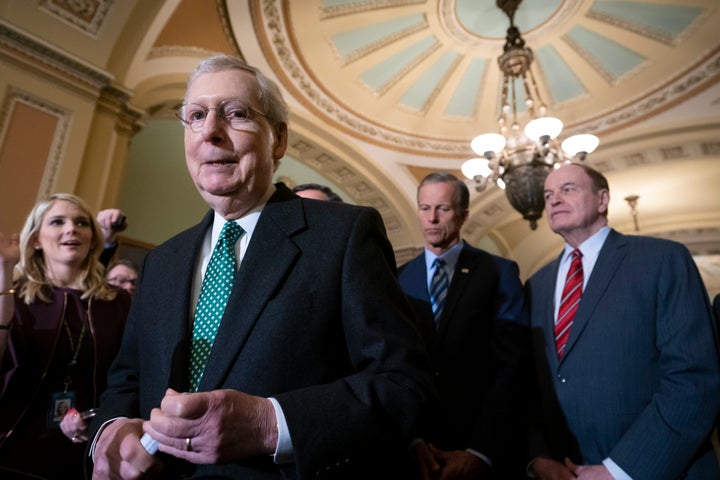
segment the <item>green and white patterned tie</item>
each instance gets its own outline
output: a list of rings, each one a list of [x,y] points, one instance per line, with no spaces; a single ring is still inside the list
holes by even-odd
[[[201,291],[194,317],[191,360],[190,383],[192,391],[197,391],[203,374],[206,362],[211,350],[229,297],[233,286],[236,267],[235,244],[244,231],[235,221],[228,221],[224,225],[209,262],[202,284]]]

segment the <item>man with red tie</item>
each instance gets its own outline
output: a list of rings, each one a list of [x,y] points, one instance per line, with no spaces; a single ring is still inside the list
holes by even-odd
[[[678,243],[656,238],[622,235],[608,226],[609,187],[606,177],[586,165],[568,164],[550,173],[545,182],[545,205],[550,228],[566,241],[561,255],[530,278],[526,285],[530,305],[534,352],[542,410],[531,440],[531,473],[539,479],[610,479],[655,480],[720,478],[717,461],[709,439],[720,407],[720,378],[716,334],[709,302],[701,277],[687,248]]]

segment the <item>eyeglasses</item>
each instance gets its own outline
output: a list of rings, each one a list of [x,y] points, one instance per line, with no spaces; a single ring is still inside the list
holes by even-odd
[[[137,278],[117,277],[107,278],[107,282],[113,285],[123,285],[127,283],[131,284],[132,285],[136,285],[137,283]]]
[[[176,115],[182,124],[196,133],[201,131],[210,110],[215,110],[218,119],[223,119],[228,123],[230,127],[236,130],[242,130],[247,123],[251,121],[250,116],[251,112],[261,116],[266,116],[263,112],[245,104],[241,99],[233,98],[221,101],[216,107],[209,107],[194,103],[183,104],[176,113]]]

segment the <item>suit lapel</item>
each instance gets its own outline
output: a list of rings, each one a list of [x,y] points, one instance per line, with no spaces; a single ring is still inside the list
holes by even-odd
[[[562,359],[566,358],[570,355],[574,345],[582,334],[594,312],[597,308],[605,292],[610,285],[625,255],[625,249],[626,241],[623,235],[611,229],[600,251],[581,299],[570,333],[566,347],[566,353]],[[596,317],[595,321],[602,321],[602,318]]]
[[[167,275],[162,278],[151,279],[148,288],[152,290],[151,294],[158,300],[154,303],[156,311],[152,317],[152,327],[157,332],[153,337],[157,339],[156,350],[152,355],[160,365],[157,370],[171,372],[166,384],[161,385],[163,392],[166,385],[180,391],[185,391],[188,387],[188,380],[190,343],[192,335],[192,313],[190,309],[190,302],[194,277],[205,234],[212,224],[213,212],[209,211],[201,223],[175,238],[168,241],[170,248],[162,251],[163,257],[154,261],[169,266],[161,271]]]
[[[535,280],[536,290],[534,295],[530,300],[531,304],[536,302],[539,306],[540,318],[539,322],[545,338],[546,357],[547,357],[552,371],[556,371],[559,361],[555,344],[554,332],[555,318],[555,304],[554,300],[556,281],[558,273],[562,251],[560,256],[552,262],[540,277]],[[534,324],[533,328],[538,328]]]
[[[407,263],[400,276],[401,283],[407,295],[426,302],[430,311],[430,302],[429,293],[427,285],[427,279],[425,263],[425,254],[423,253]]]
[[[235,278],[235,283],[200,385],[200,390],[210,390],[220,388],[246,342],[263,309],[280,283],[286,278],[288,271],[301,251],[291,239],[292,234],[305,226],[301,203],[286,187],[278,185],[278,189],[263,210],[239,270]]]

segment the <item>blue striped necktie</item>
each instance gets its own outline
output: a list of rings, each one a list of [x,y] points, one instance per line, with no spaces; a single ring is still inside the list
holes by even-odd
[[[225,223],[214,249],[203,279],[200,295],[194,316],[191,360],[190,383],[191,391],[197,391],[209,355],[229,297],[233,286],[236,267],[235,244],[244,231],[235,221],[231,220]]]
[[[430,297],[432,309],[436,327],[439,325],[439,321],[441,316],[445,301],[449,284],[449,278],[445,268],[446,262],[442,259],[436,258],[432,264],[435,268],[430,287]]]

